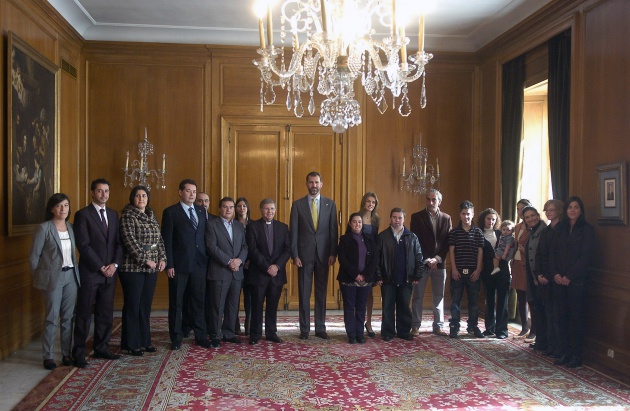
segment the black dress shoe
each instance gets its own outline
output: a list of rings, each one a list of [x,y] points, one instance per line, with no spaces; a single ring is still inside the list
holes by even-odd
[[[399,338],[407,341],[411,341],[413,340],[413,336],[411,335],[403,335],[399,336],[396,336]]]
[[[390,336],[382,336],[383,341],[389,342],[390,341],[394,338]]]
[[[142,356],[144,353],[145,352],[141,349],[137,349],[133,350],[128,350],[129,354],[133,356]]]
[[[365,327],[368,337],[374,338],[376,335],[376,334],[371,327],[371,325],[369,328],[367,323],[365,323]]]
[[[197,345],[203,348],[211,348],[212,346],[211,342],[207,339],[199,339],[201,340],[197,340],[196,343]]]
[[[181,349],[181,343],[179,342],[174,342],[172,343],[171,344],[170,349],[176,351]]]
[[[320,331],[315,333],[316,337],[318,337],[322,339],[329,339],[329,337],[326,331]]]
[[[99,352],[95,351],[93,355],[92,356],[93,358],[111,360],[116,360],[120,359],[120,355],[113,354],[111,351]]]
[[[354,337],[348,337],[348,343],[351,344],[355,344],[357,343],[357,339]]]
[[[507,339],[508,337],[508,335],[504,334],[500,334],[496,335],[496,338],[499,339]]]
[[[53,359],[46,359],[43,361],[43,365],[45,369],[50,370],[54,370],[57,366]]]
[[[485,330],[483,333],[483,335],[487,337],[491,337],[495,336],[495,333],[489,330]],[[497,337],[498,339],[498,336]]]
[[[85,357],[81,355],[82,356],[78,356],[75,358],[73,363],[75,367],[80,368],[86,368],[88,364]]]
[[[537,343],[532,343],[531,345],[530,343],[530,348],[531,348],[537,351],[546,351],[547,347],[541,344]]]
[[[555,362],[554,360],[554,365],[563,365],[567,364],[570,360],[570,358],[566,355],[564,355],[558,359]]]
[[[65,366],[69,366],[73,364],[73,360],[71,356],[63,356],[62,361],[63,365]]]
[[[458,329],[457,329],[454,327],[450,327],[449,336],[451,338],[457,338],[458,336]]]
[[[361,344],[365,344],[366,342],[365,338],[362,336],[356,338],[357,343]]]
[[[221,345],[221,343],[219,339],[214,339],[210,340],[212,347],[217,348],[219,348]]]
[[[251,345],[255,345],[258,344],[259,340],[258,338],[250,338],[249,340],[249,344]]]
[[[281,343],[283,342],[281,338],[276,334],[265,337],[267,341],[270,341],[276,343]]]
[[[223,341],[226,342],[234,343],[235,344],[239,344],[243,342],[235,336],[230,338],[223,337]]]
[[[307,340],[309,337],[309,333],[307,332],[301,332],[299,336],[299,339],[303,340]]]
[[[157,352],[157,348],[154,346],[149,346],[144,348],[144,351],[148,353],[152,353]]]
[[[478,327],[474,327],[476,328],[472,329],[472,334],[477,338],[485,338],[485,336],[480,330]],[[469,332],[470,334],[470,331]]]
[[[576,368],[581,366],[582,364],[581,360],[575,357],[573,358],[565,365],[569,368]]]

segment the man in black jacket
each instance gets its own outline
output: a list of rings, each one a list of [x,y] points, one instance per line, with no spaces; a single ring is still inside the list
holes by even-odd
[[[245,281],[251,292],[252,304],[250,336],[249,343],[253,345],[258,342],[262,334],[263,306],[266,301],[265,320],[265,335],[267,340],[278,343],[282,342],[277,333],[277,310],[282,291],[283,285],[287,283],[286,272],[286,264],[290,257],[290,243],[289,230],[287,225],[274,219],[276,208],[274,200],[270,199],[263,199],[260,204],[262,218],[249,224],[246,231],[246,235],[250,265]]]
[[[376,272],[382,283],[382,299],[383,303],[382,316],[382,326],[381,335],[384,341],[390,341],[395,336],[399,338],[411,341],[413,337],[411,331],[412,316],[410,306],[410,301],[412,293],[412,286],[419,283],[424,271],[423,258],[420,244],[416,235],[404,227],[405,211],[400,208],[393,208],[390,214],[390,226],[379,234],[379,242],[381,253],[380,265]]]

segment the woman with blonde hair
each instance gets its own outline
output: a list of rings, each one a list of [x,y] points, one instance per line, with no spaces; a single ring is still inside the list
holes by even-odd
[[[363,233],[370,236],[375,239],[378,234],[380,223],[380,217],[377,212],[378,206],[378,198],[374,192],[366,192],[361,201],[361,207],[358,213],[361,216],[362,220]],[[367,310],[365,327],[368,337],[375,337],[371,322],[374,301],[373,290],[371,288],[367,302]]]

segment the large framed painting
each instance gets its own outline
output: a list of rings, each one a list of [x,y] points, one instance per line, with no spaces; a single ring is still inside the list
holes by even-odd
[[[8,236],[24,235],[33,232],[36,226],[44,221],[46,201],[59,188],[58,164],[58,102],[59,68],[10,31],[8,37],[8,97],[8,189]]]
[[[618,224],[627,225],[626,192],[626,167],[624,162],[597,166],[598,176],[598,196],[599,200],[598,211],[598,221],[603,224]]]

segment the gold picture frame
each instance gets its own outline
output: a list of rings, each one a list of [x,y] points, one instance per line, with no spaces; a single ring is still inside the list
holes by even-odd
[[[52,63],[36,50],[10,31],[8,37],[8,79],[8,115],[8,236],[18,236],[32,233],[36,226],[44,222],[45,208],[48,198],[59,189],[58,117],[59,103],[59,67]]]
[[[626,165],[624,161],[619,163],[601,165],[597,166],[598,176],[598,197],[599,201],[598,208],[598,221],[602,224],[614,224],[627,225],[626,184]]]

